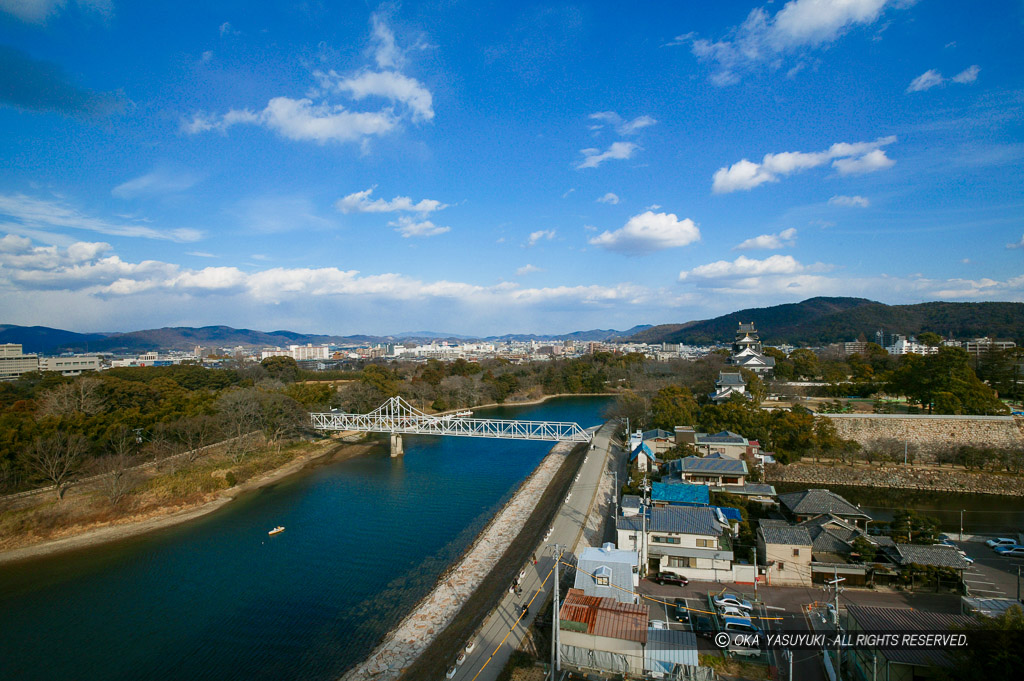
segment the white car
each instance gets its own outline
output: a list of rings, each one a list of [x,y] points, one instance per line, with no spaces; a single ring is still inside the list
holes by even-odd
[[[752,604],[748,601],[744,600],[733,594],[726,593],[713,597],[712,599],[716,607],[721,608],[727,606],[731,606],[748,611],[754,610]]]
[[[1016,541],[1013,539],[1001,537],[998,538],[990,539],[985,542],[988,547],[995,548],[1005,546],[1012,546],[1016,544]]]
[[[718,607],[719,613],[722,617],[732,617],[750,620],[750,615],[749,611],[739,608],[735,606],[728,605]]]

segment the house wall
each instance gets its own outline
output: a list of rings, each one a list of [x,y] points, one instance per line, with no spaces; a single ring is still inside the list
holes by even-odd
[[[771,585],[808,585],[812,584],[811,567],[812,550],[810,546],[805,546],[778,544],[765,544],[763,538],[759,533],[757,540],[759,562],[766,567],[766,582]],[[772,562],[776,562],[774,566],[768,567]],[[795,556],[793,552],[798,552],[800,556]],[[780,562],[783,567],[779,568]]]

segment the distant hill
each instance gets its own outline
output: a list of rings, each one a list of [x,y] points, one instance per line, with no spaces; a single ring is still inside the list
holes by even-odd
[[[593,341],[602,342],[614,340],[623,340],[650,328],[652,325],[639,325],[623,331],[611,329],[597,329],[585,331],[580,331],[558,335],[522,334],[510,334],[488,337],[487,340],[498,341],[515,341],[519,342],[538,341],[552,341],[569,340],[583,342]]]
[[[55,348],[66,345],[78,345],[83,347],[92,347],[97,342],[106,339],[106,334],[84,334],[42,326],[22,326],[10,324],[0,325],[0,344],[12,343],[21,344],[25,353],[49,353]]]
[[[763,341],[769,344],[819,345],[853,340],[863,333],[871,340],[875,331],[882,329],[887,332],[911,335],[926,331],[963,339],[987,335],[997,338],[1024,341],[1024,303],[995,302],[977,303],[930,302],[912,305],[889,305],[861,298],[817,297],[798,303],[743,310],[709,320],[653,326],[632,336],[631,341],[652,343],[663,342],[693,344],[708,344],[732,341],[739,321],[754,322]]]

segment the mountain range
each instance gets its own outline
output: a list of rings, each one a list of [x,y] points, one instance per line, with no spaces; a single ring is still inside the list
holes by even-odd
[[[139,352],[162,349],[190,350],[197,345],[209,347],[258,346],[286,346],[292,344],[345,344],[479,340],[496,341],[596,341],[627,340],[635,342],[704,345],[732,341],[739,322],[754,322],[765,344],[819,345],[856,339],[863,334],[871,341],[876,330],[911,335],[929,331],[962,339],[984,336],[1024,342],[1024,303],[1002,302],[974,303],[931,302],[912,305],[888,305],[862,298],[816,297],[797,303],[746,309],[711,319],[676,324],[640,325],[624,331],[597,329],[561,334],[510,334],[483,338],[426,331],[406,332],[391,336],[306,334],[284,330],[268,332],[224,326],[170,327],[121,333],[81,333],[41,326],[0,325],[0,343],[19,343],[29,353],[84,352]]]

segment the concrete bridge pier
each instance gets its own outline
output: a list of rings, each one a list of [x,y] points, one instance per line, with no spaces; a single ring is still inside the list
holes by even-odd
[[[401,434],[392,433],[390,436],[390,455],[393,459],[404,454]]]

